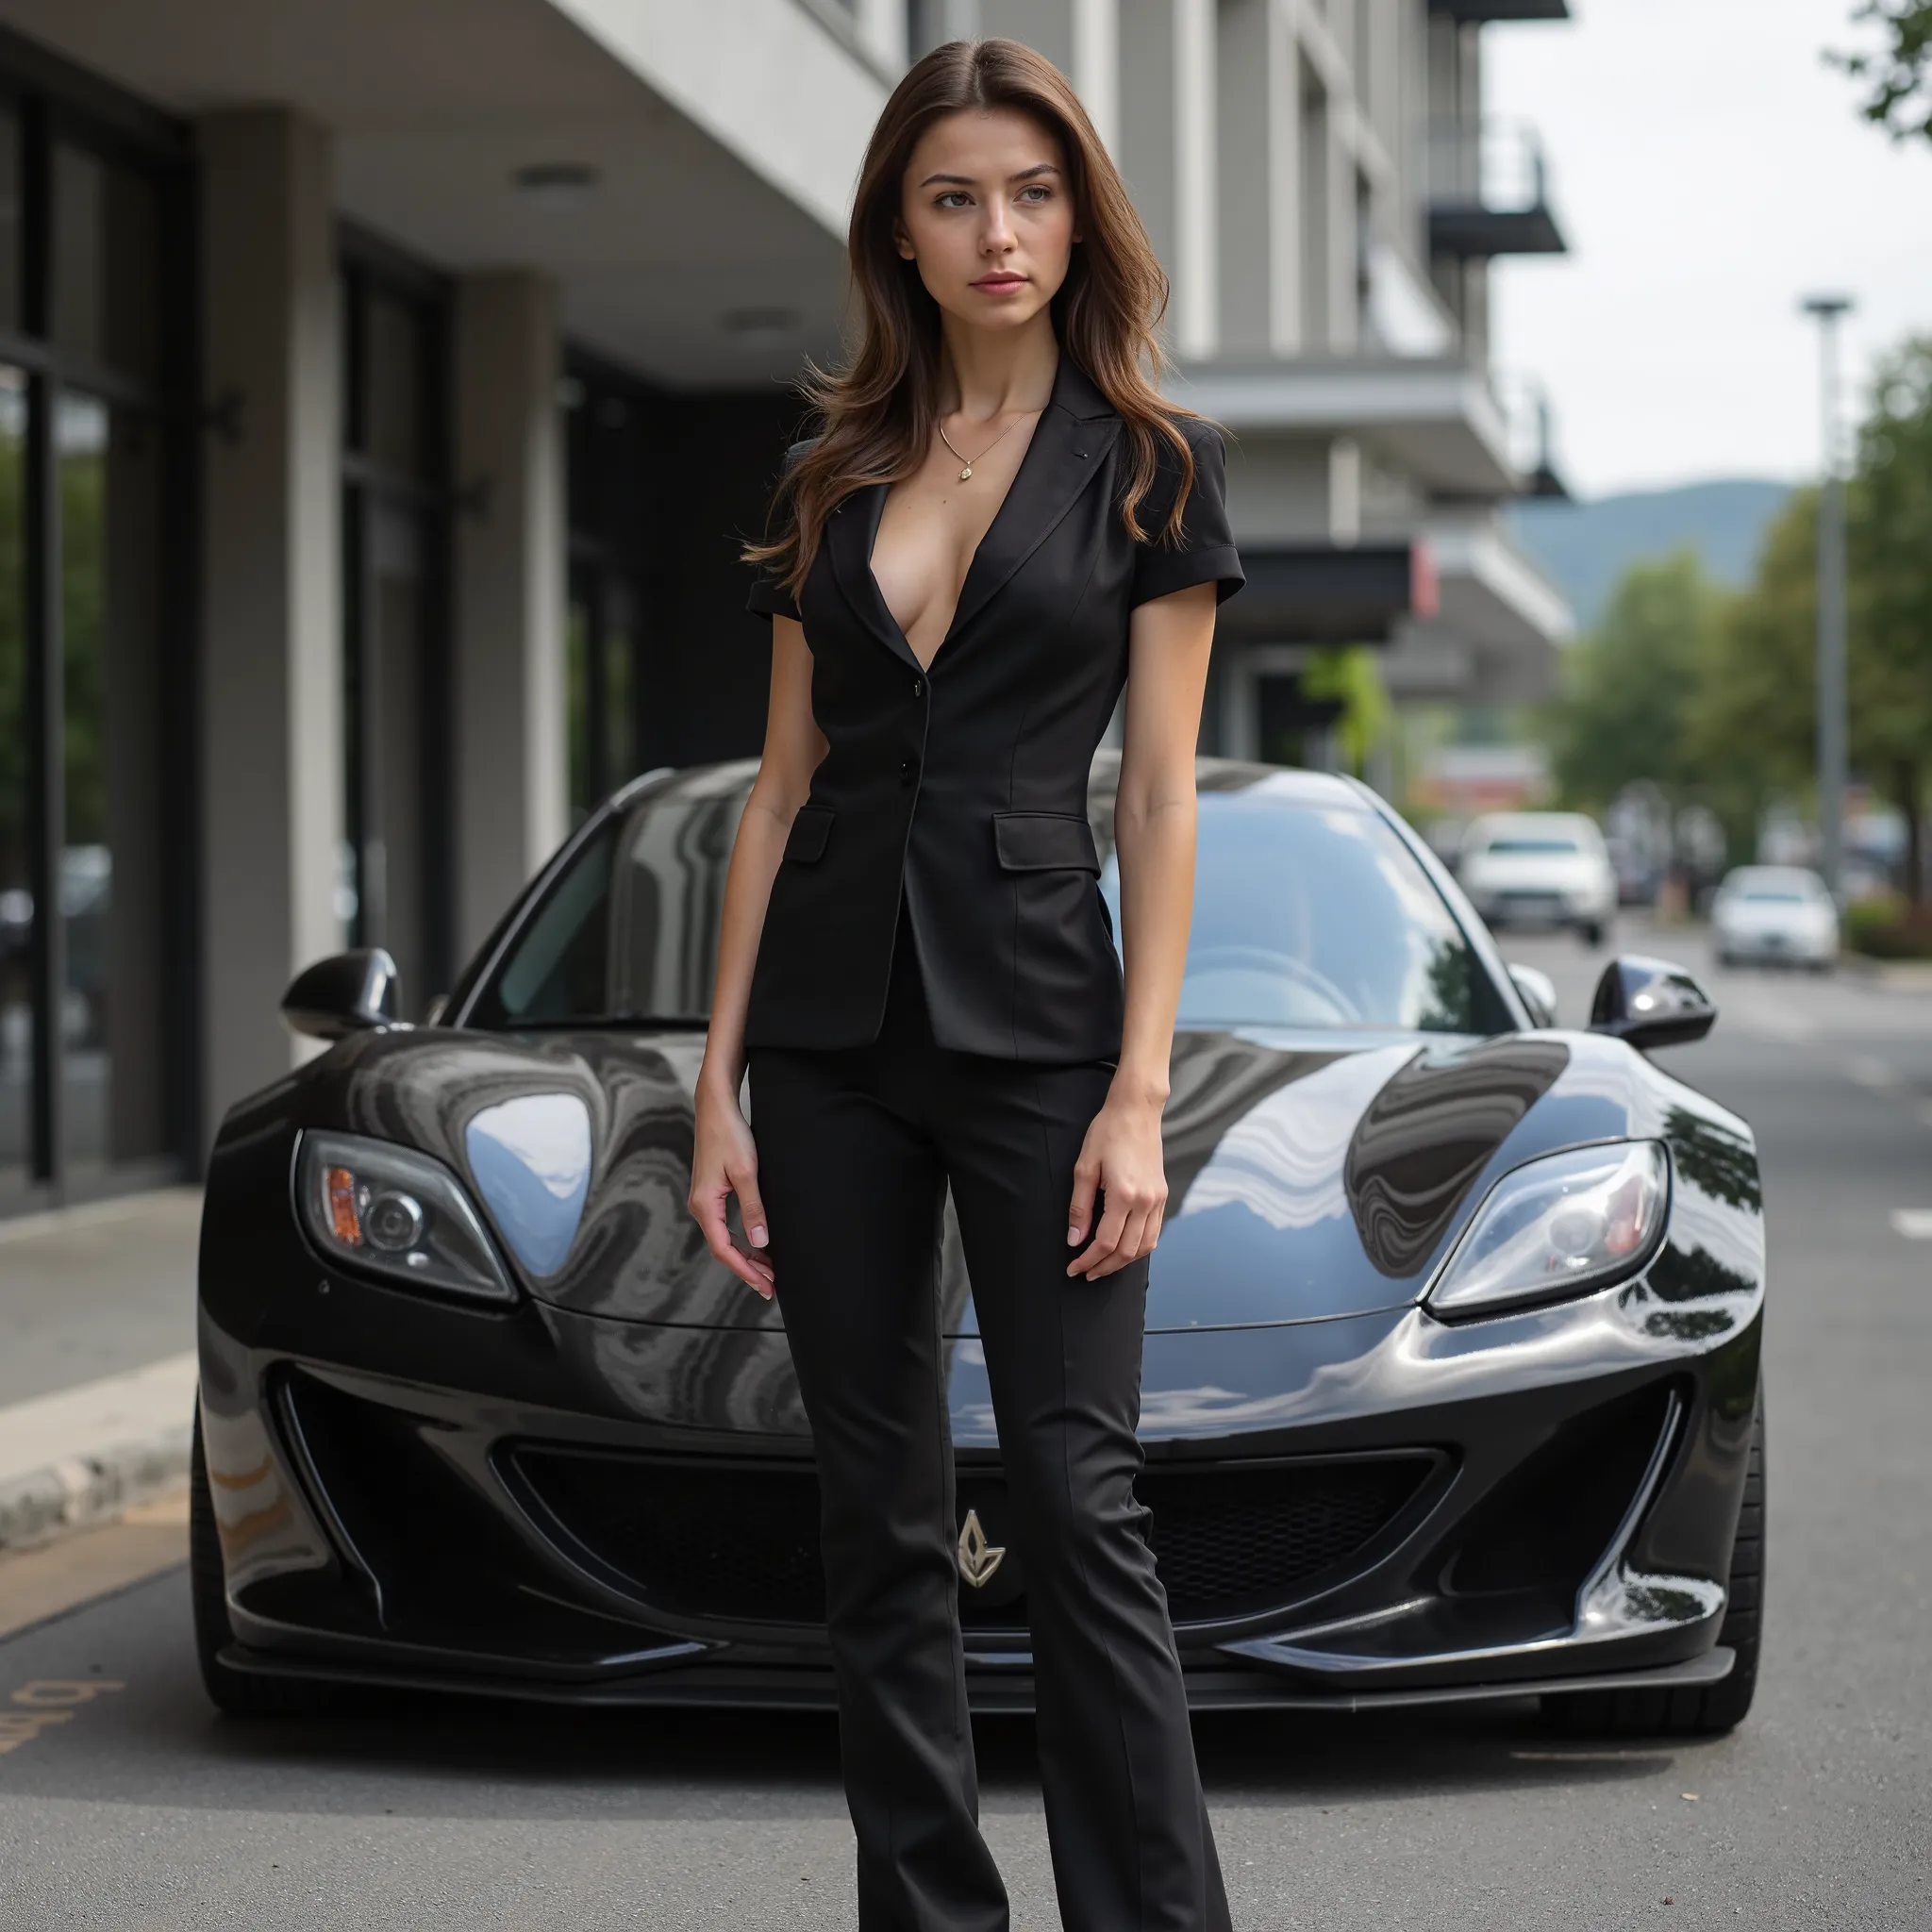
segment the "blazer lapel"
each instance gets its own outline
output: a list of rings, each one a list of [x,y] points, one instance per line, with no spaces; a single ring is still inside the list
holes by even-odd
[[[1122,425],[1119,417],[1086,375],[1062,350],[1052,393],[1007,496],[973,559],[942,650],[973,621],[1037,549],[1105,466],[1105,458]]]
[[[843,498],[827,520],[824,541],[836,582],[861,625],[900,658],[920,671],[919,661],[886,605],[871,567],[871,556],[888,491],[886,483],[864,486]]]
[[[1122,421],[1089,378],[1063,350],[1058,366],[1052,394],[1007,495],[971,562],[958,603],[934,665],[1040,545],[1102,470]],[[870,562],[890,486],[879,483],[863,487],[845,497],[828,519],[824,542],[835,580],[860,625],[915,671],[924,671],[886,605]]]

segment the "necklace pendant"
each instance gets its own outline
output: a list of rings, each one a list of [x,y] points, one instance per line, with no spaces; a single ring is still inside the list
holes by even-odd
[[[959,480],[963,482],[971,479],[973,474],[972,465],[968,464],[959,471]]]

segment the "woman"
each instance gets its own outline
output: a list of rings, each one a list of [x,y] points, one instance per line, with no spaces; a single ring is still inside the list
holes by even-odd
[[[791,453],[751,607],[774,618],[768,737],[728,872],[712,1022],[699,1086],[691,1206],[715,1256],[781,1307],[820,1467],[828,1613],[864,1929],[1006,1927],[1007,1896],[981,1836],[964,1679],[935,1257],[949,1183],[972,1277],[1032,1632],[1041,1764],[1061,1913],[1069,1932],[1227,1927],[1227,1909],[1198,1779],[1174,1640],[1134,1492],[1144,1295],[1166,1198],[1159,1125],[1191,909],[1195,819],[1192,761],[1217,600],[1241,582],[1224,518],[1220,438],[1151,387],[1164,280],[1115,170],[1064,76],[1036,53],[1000,40],[939,47],[900,82],[869,145],[849,234],[864,334],[847,373],[813,384],[822,433]],[[1089,763],[1125,684],[1118,810],[1125,979],[1113,948],[1085,803]],[[748,1060],[751,1123],[738,1104]]]

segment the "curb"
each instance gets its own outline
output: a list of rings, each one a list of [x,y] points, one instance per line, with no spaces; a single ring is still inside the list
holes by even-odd
[[[190,1467],[192,1423],[185,1423],[78,1456],[69,1456],[0,1483],[0,1553],[11,1553],[102,1521],[187,1484]]]

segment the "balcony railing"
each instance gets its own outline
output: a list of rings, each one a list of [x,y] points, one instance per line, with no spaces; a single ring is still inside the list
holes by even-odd
[[[1571,493],[1561,477],[1555,452],[1553,411],[1547,392],[1537,378],[1509,373],[1494,373],[1491,382],[1507,425],[1509,462],[1523,481],[1523,495],[1568,501]]]
[[[1567,244],[1550,206],[1547,163],[1536,130],[1522,122],[1441,123],[1430,128],[1426,152],[1430,242],[1433,253],[1466,258],[1486,258],[1507,254],[1566,254]]]

